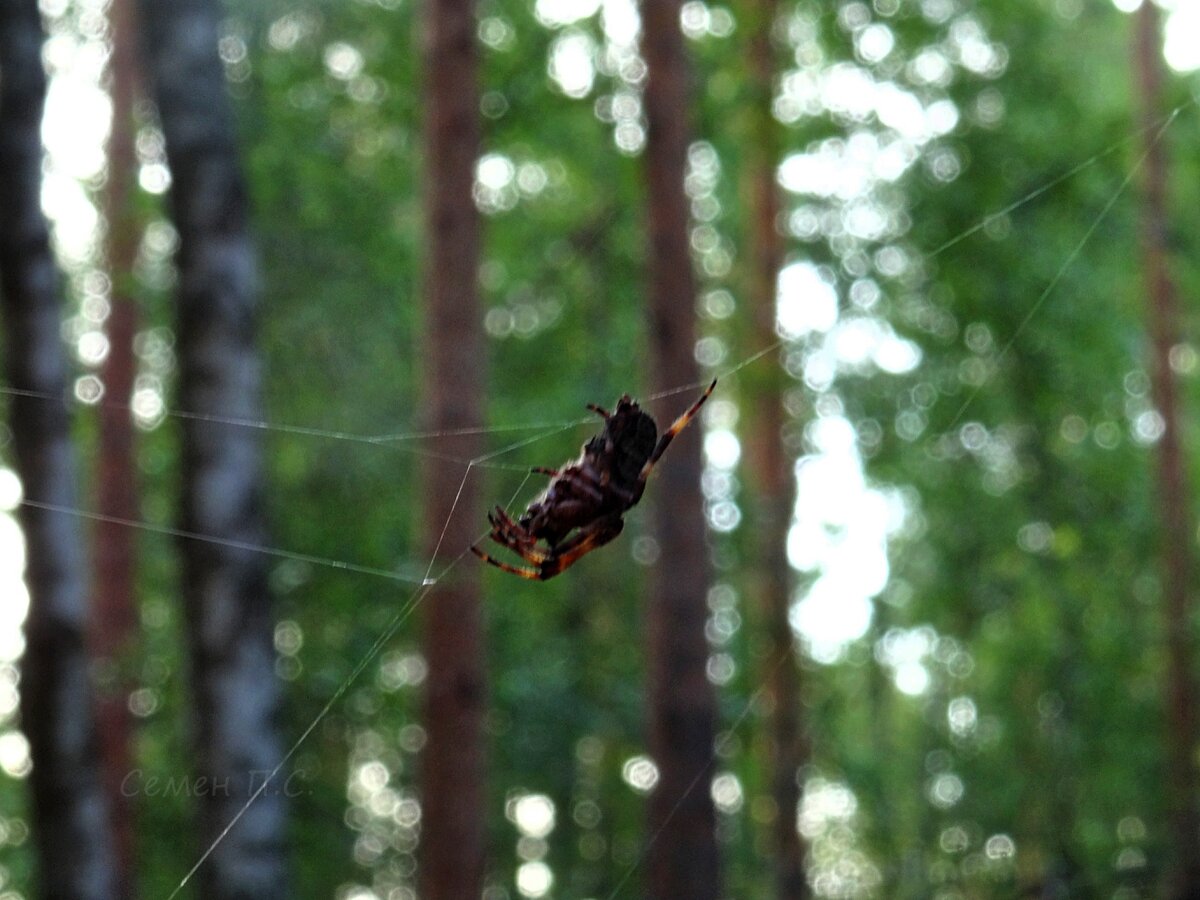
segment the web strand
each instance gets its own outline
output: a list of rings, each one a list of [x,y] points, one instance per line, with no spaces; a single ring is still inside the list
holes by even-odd
[[[467,554],[467,550],[463,550],[434,578],[426,578],[425,582],[414,591],[373,643],[347,677],[338,687],[314,718],[226,826],[184,877],[167,899],[172,900],[185,886],[282,769],[374,659],[379,652],[411,616],[436,584],[444,578]],[[485,531],[476,541],[487,537]]]
[[[985,377],[976,385],[960,406],[946,430],[950,431],[954,428],[991,377],[998,369],[1000,361],[1006,356],[1078,257],[1095,232],[1140,170],[1151,152],[1186,105],[1177,108],[1164,119],[1147,147],[1110,197],[1079,241],[1067,256],[1053,277],[1032,305],[995,358]]]
[[[250,796],[245,803],[223,828],[167,898],[173,900],[262,794],[283,768],[374,659],[382,648],[411,615],[440,578],[444,576],[466,553],[465,549],[446,568],[437,579],[427,580],[406,601],[356,665],[333,693],[310,723]]]
[[[463,458],[431,450],[397,445],[402,443],[469,435],[500,434],[517,431],[555,431],[590,421],[586,417],[562,422],[517,423],[494,426],[478,426],[440,431],[416,431],[371,435],[238,417],[181,410],[165,409],[162,414],[164,418],[210,423],[226,426],[390,448],[400,452],[464,464],[519,471],[519,467]],[[109,401],[90,403],[63,394],[0,386],[0,395],[103,408],[133,413],[134,409],[132,404]]]
[[[526,474],[509,503],[510,507],[530,479],[529,468],[492,462],[495,458],[591,420],[584,418],[557,423],[537,423],[465,428],[446,431],[416,431],[371,435],[176,410],[165,410],[166,417],[386,447],[461,463],[466,467],[448,517],[442,527],[438,542],[422,579],[388,570],[324,557],[206,535],[174,528],[21,499],[22,505],[125,526],[184,539],[206,541],[253,552],[416,585],[398,611],[277,764],[173,890],[167,900],[175,898],[274,779],[440,580],[446,577],[467,554],[470,547],[461,549],[435,577],[431,576],[447,530],[471,471],[479,466],[522,471]],[[535,435],[470,460],[396,444],[471,434],[489,434],[521,430],[543,430]],[[935,257],[986,227],[990,222],[1029,203],[1062,182],[1104,159],[1144,129],[1093,155],[998,212],[990,214],[926,255]],[[751,695],[744,708],[716,746],[704,770],[694,778],[642,850],[641,856],[623,876],[609,896],[614,899],[679,809],[752,710],[766,686],[765,678]],[[1000,354],[1006,353],[1042,306],[1146,159],[1143,154],[1024,318]],[[724,380],[790,342],[782,336],[721,373],[717,378]],[[64,402],[79,402],[72,397],[1,387],[0,394]],[[647,402],[706,387],[709,379],[651,394]],[[1177,107],[1163,121],[1153,141],[1159,141],[1173,120],[1195,100]],[[131,405],[102,400],[102,405],[132,411]],[[979,390],[978,386],[955,418],[956,423]]]
[[[170,537],[203,542],[292,561],[302,562],[334,569],[420,585],[424,583],[423,579],[384,569],[321,556],[291,551],[275,547],[199,533],[178,528],[30,500],[21,499],[19,505],[50,512],[74,516],[78,518],[126,527]]]
[[[18,505],[92,521],[121,526],[153,534],[208,543],[286,560],[306,563],[336,570],[382,578],[398,582],[419,585],[428,583],[428,569],[424,578],[401,572],[330,557],[290,550],[280,547],[227,538],[146,521],[114,516],[88,510],[25,499],[20,499]],[[489,465],[487,461],[576,426],[579,422],[573,421],[546,430],[539,434],[508,445],[474,460],[465,461],[466,470]],[[521,487],[527,482],[530,474],[527,466],[501,465],[491,463],[493,467],[519,471],[526,475]]]
[[[673,805],[666,816],[647,841],[637,859],[628,868],[608,896],[608,900],[614,900],[624,885],[643,863],[652,846],[666,829],[683,804],[707,773],[711,772],[716,758],[724,753],[733,740],[744,721],[757,704],[767,685],[782,666],[789,661],[789,656],[781,654],[746,702],[738,716],[714,744],[714,748],[706,763],[694,777]]]
[[[1069,169],[1057,177],[1037,188],[1000,210],[990,214],[975,224],[926,254],[926,258],[933,258],[987,227],[993,222],[1026,205],[1065,181],[1119,150],[1148,131],[1158,129],[1153,141],[1157,142],[1163,132],[1180,113],[1200,100],[1193,99],[1181,104],[1160,119],[1129,134]]]
[[[423,578],[418,586],[384,628],[358,662],[287,751],[270,771],[238,811],[222,829],[166,899],[173,900],[187,884],[294,755],[401,627],[411,616],[436,584],[442,580],[468,553],[469,547],[462,549],[434,578],[430,577],[447,530],[460,501],[467,479],[476,461],[470,461],[465,470]],[[503,448],[492,455],[510,451],[530,443],[532,438]],[[532,473],[528,472],[513,495],[510,506],[528,481]],[[484,540],[490,532],[485,531],[472,544]]]
[[[720,384],[732,378],[741,370],[789,342],[789,339],[782,337],[753,353],[738,363],[722,371],[715,378]],[[699,381],[657,392],[646,397],[646,402],[651,402],[668,397],[692,391],[701,390],[707,387],[713,379],[706,378]]]
[[[1148,148],[1143,152],[1091,223],[1081,239],[1070,252],[1049,283],[1028,311],[998,355],[997,360],[1005,355],[1032,320],[1141,168],[1152,149],[1163,137],[1170,126],[1182,111],[1196,101],[1178,107],[1157,123],[1157,129]],[[693,778],[648,840],[640,855],[626,871],[608,896],[608,900],[614,900],[629,879],[645,860],[650,850],[683,804],[711,769],[717,756],[721,754],[758,700],[773,675],[790,658],[785,655],[778,659],[770,672],[761,680],[734,723],[714,745],[707,762]],[[932,255],[942,252],[982,229],[992,220],[1030,202],[1064,180],[1093,164],[1128,142],[1128,138],[1097,154],[1046,185],[1026,195],[1000,212],[990,215],[958,236],[939,246]],[[987,381],[986,378],[968,397],[956,414],[949,428],[954,426]],[[731,371],[736,371],[782,344],[782,339],[752,355]],[[679,391],[673,390],[655,396],[665,396]],[[1142,134],[1146,128],[1135,133]]]

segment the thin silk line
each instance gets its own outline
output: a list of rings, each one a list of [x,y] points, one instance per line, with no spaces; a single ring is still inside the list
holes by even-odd
[[[582,418],[568,422],[546,422],[480,427],[467,427],[442,431],[416,432],[379,435],[367,439],[370,443],[385,444],[395,441],[413,440],[442,437],[487,434],[522,430],[555,429],[570,425],[584,424],[592,420],[588,418]]]
[[[790,341],[786,338],[779,338],[765,347],[747,357],[735,365],[723,371],[715,377],[719,383],[731,378],[744,368]],[[650,402],[667,397],[691,391],[704,389],[714,380],[710,378],[651,394],[646,397],[646,402]]]
[[[1190,103],[1179,106],[1163,119],[1148,148],[1142,154],[1090,225],[1079,242],[1068,255],[1052,279],[1026,314],[1013,334],[998,354],[997,360],[1009,351],[1086,245],[1094,233],[1141,168],[1150,151],[1160,140],[1175,119]],[[753,693],[741,713],[710,755],[706,764],[687,786],[657,829],[650,837],[638,858],[622,877],[609,895],[607,900],[613,900],[624,885],[645,859],[651,848],[690,794],[695,789],[734,733],[744,720],[766,686],[769,679],[789,657],[781,656],[770,673]],[[958,237],[942,245],[932,255],[939,253],[983,227],[994,218],[1030,201],[1066,178],[1098,160],[1126,142],[1129,138],[1098,154],[1042,188],[1027,195],[1000,213],[994,214]],[[954,427],[984,384],[979,384],[962,405],[947,430]],[[761,356],[783,343],[779,341],[756,354],[754,358]],[[734,372],[752,360],[748,360],[735,367]]]
[[[695,776],[677,800],[659,826],[649,838],[638,857],[626,871],[608,896],[608,900],[614,900],[623,886],[644,861],[650,849],[661,835],[686,800],[712,766],[716,758],[724,752],[766,688],[770,680],[783,665],[790,660],[790,655],[782,654],[748,699],[741,712],[730,726],[714,744],[714,748],[703,768]]]
[[[400,627],[413,613],[435,585],[443,579],[467,554],[470,548],[465,548],[449,562],[435,578],[429,577],[451,520],[461,498],[466,481],[476,460],[472,460],[464,473],[445,523],[434,550],[424,578],[344,680],[322,707],[318,713],[246,802],[220,832],[167,898],[173,900],[185,886],[282,769]],[[527,440],[509,446],[495,453],[507,452],[532,442]],[[514,495],[514,499],[533,474],[526,470],[525,476]],[[490,530],[480,535],[471,545],[477,544],[488,536]]]
[[[505,509],[511,511],[517,498],[534,473],[529,471],[513,493],[505,507]]]
[[[469,462],[473,465],[484,465],[486,460],[490,460],[501,455],[528,445],[547,437],[563,432],[580,424],[591,421],[590,419],[581,419],[568,422],[536,436],[516,442],[498,450],[478,457]],[[519,467],[509,466],[505,468],[515,469]]]
[[[303,562],[338,570],[384,578],[395,581],[419,585],[427,583],[428,570],[424,579],[390,570],[323,556],[284,549],[276,546],[259,544],[192,531],[166,525],[114,516],[82,509],[23,499],[18,504],[32,508],[125,527],[166,536],[208,543],[293,561]],[[568,424],[509,445],[475,460],[466,461],[467,472],[476,467],[490,465],[484,460],[515,450],[572,427],[575,423]],[[524,472],[525,477],[521,483],[522,489],[530,476],[529,466],[511,466],[492,463],[493,467]]]
[[[1193,99],[1180,105],[1156,122],[1139,129],[1093,155],[1049,182],[1034,190],[1000,210],[987,216],[971,227],[945,242],[925,255],[926,259],[934,257],[985,228],[992,222],[1026,204],[1104,158],[1117,151],[1147,131],[1159,127],[1164,129],[1186,108],[1200,101]],[[1154,140],[1161,136],[1161,130]]]
[[[361,659],[326,702],[316,716],[238,811],[224,827],[167,898],[173,900],[191,879],[277,775],[361,674],[421,601],[432,589],[434,582],[427,582],[416,589]],[[465,550],[455,561],[463,557]]]
[[[283,767],[385,644],[440,579],[445,577],[466,554],[469,548],[463,550],[432,580],[429,576],[472,467],[487,465],[487,460],[590,420],[582,419],[555,426],[554,431],[521,441],[495,452],[465,461],[466,469],[431,559],[424,578],[409,599],[326,703],[313,721],[230,822],[168,897],[172,900],[186,884]],[[443,432],[418,432],[370,437],[305,428],[187,413],[179,411],[167,411],[167,416],[189,417],[269,430],[378,444],[394,441],[424,439],[466,434],[480,434],[538,426],[502,426],[484,429],[460,429]],[[665,829],[684,801],[696,787],[717,756],[743,722],[766,687],[766,678],[753,693],[741,713],[710,756],[705,768],[695,776],[648,842],[641,855],[626,872],[608,897],[612,900],[644,859],[650,848]],[[1050,283],[1037,300],[999,355],[1006,353],[1036,313],[1140,168],[1149,151],[1147,150],[1124,180]],[[956,237],[944,243],[927,256],[935,256],[978,231],[999,216],[1006,214],[1027,203],[1106,156],[1131,138],[1126,139],[1098,153],[997,213],[991,214]],[[244,548],[368,574],[384,575],[395,580],[411,580],[386,571],[314,557],[186,533],[163,527],[162,532]],[[788,339],[780,338],[723,373],[719,378],[727,378],[786,343]],[[704,381],[652,394],[647,399],[651,401],[687,391],[703,388],[709,382]],[[1155,144],[1181,111],[1195,101],[1177,107],[1168,115],[1154,139]],[[12,395],[39,396],[38,392],[22,391],[18,389],[0,388],[0,392]],[[102,517],[106,520],[160,531],[157,526]],[[980,389],[978,385],[955,417],[955,423]],[[102,518],[97,514],[86,514],[76,510],[53,508],[57,511],[84,515],[89,518]],[[514,495],[514,500],[530,478],[529,471]],[[32,501],[21,501],[27,505],[52,508]],[[775,670],[786,661],[786,656],[776,662]],[[489,532],[485,532],[476,542],[484,539]]]
[[[1157,145],[1183,107],[1179,107],[1169,115],[1154,136],[1150,144],[1124,178],[1087,230],[1026,314],[994,360],[991,369],[966,398],[945,430],[952,430],[997,369],[998,363],[1008,353],[1070,267],[1075,261],[1102,222],[1139,171],[1153,148]]]
[[[164,417],[206,422],[366,444],[387,445],[399,442],[561,427],[568,423],[557,422],[519,423],[494,426],[474,426],[438,431],[408,431],[371,435],[305,426],[274,423],[267,421],[165,408],[162,413]],[[998,211],[988,215],[924,255],[926,259],[936,256],[981,230],[996,219],[1014,211],[1115,152],[1148,130],[1158,127],[1157,141],[1167,126],[1188,107],[1200,103],[1200,99],[1192,99],[1178,106],[1156,123],[1137,129]],[[70,395],[0,386],[0,395],[16,396],[133,412],[133,405],[110,400],[88,403]],[[788,342],[787,338],[781,338],[720,375],[720,379],[727,378],[772,350]],[[707,380],[654,393],[645,399],[651,401],[707,386]],[[409,451],[417,453],[428,453],[442,459],[466,464],[473,461],[426,451]],[[589,419],[577,419],[570,424],[585,424]]]
[[[472,469],[472,465],[468,464],[464,472],[456,493],[449,513],[442,528],[437,541],[431,554],[430,560],[423,580],[425,584],[431,584],[436,582],[430,582],[429,577],[435,564],[444,539]]]
[[[307,563],[350,572],[375,576],[395,581],[421,585],[422,579],[393,571],[310,554],[285,550],[280,548],[190,531],[169,526],[134,520],[26,499],[18,501],[19,505],[50,512],[69,515],[79,518],[127,527],[177,538],[199,541],[279,558]]]
[[[998,211],[988,215],[924,255],[926,259],[935,257],[985,228],[991,223],[1025,205],[1082,171],[1117,151],[1149,129],[1160,128],[1154,139],[1155,143],[1177,116],[1190,106],[1200,103],[1200,99],[1192,99],[1180,105],[1153,124],[1140,128],[1098,152]],[[718,380],[727,379],[768,353],[790,342],[790,338],[780,338],[719,375]],[[647,402],[706,387],[709,382],[704,380],[650,394],[646,399]]]
[[[445,437],[499,433],[527,430],[558,429],[588,421],[580,418],[571,422],[515,424],[471,427],[441,431],[402,432],[382,435],[366,435],[343,431],[296,425],[274,423],[263,420],[171,409],[165,409],[163,417],[252,429],[392,448],[398,451],[456,462],[465,465],[473,461],[430,450],[393,446],[402,441],[435,439]],[[66,394],[0,386],[0,395],[20,397],[132,412],[133,405],[111,401],[90,404]],[[494,464],[494,468],[510,468]]]

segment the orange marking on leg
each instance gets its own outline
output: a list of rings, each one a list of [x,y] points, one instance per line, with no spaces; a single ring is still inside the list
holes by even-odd
[[[502,570],[530,580],[544,580],[541,572],[537,569],[513,566],[495,558],[482,551],[476,546],[471,547],[472,552],[482,560]]]

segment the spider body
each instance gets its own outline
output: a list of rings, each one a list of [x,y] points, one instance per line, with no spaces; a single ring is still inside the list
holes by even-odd
[[[516,521],[498,506],[488,516],[492,529],[490,538],[518,555],[531,566],[514,566],[492,557],[476,546],[471,548],[478,557],[503,570],[530,579],[545,580],[562,572],[585,554],[611,541],[623,530],[623,514],[640,500],[649,474],[671,441],[693,418],[716,386],[715,379],[701,397],[660,436],[655,420],[627,395],[622,396],[612,412],[592,404],[588,406],[606,422],[603,431],[585,443],[578,458],[559,469],[536,468],[531,471],[552,477],[549,484]]]
[[[641,472],[652,455],[657,443],[657,424],[626,394],[606,420],[604,431],[587,442],[578,458],[557,471],[544,492],[533,501],[516,523],[531,536],[544,541],[552,547],[557,546],[574,529],[613,514],[622,514],[639,500],[645,482],[640,482]],[[534,471],[550,474],[545,470],[538,469]]]
[[[638,490],[644,487],[642,471],[653,455],[658,441],[657,425],[652,417],[640,410],[638,404],[625,395],[620,400],[615,411],[606,421],[604,432],[589,442],[588,447],[599,460],[606,458],[610,461],[612,482],[617,489]],[[606,456],[606,448],[612,446],[611,455]]]

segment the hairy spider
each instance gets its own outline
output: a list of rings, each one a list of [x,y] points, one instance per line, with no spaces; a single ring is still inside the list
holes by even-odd
[[[613,540],[623,530],[623,514],[640,501],[649,474],[675,436],[691,421],[717,385],[715,379],[698,400],[659,437],[656,422],[627,395],[622,396],[612,413],[592,403],[587,406],[605,420],[604,430],[585,444],[578,459],[557,470],[538,466],[530,471],[552,477],[545,491],[515,521],[499,505],[487,516],[492,526],[490,538],[532,564],[528,567],[515,566],[494,558],[475,545],[470,549],[484,561],[503,570],[529,579],[546,580],[560,573],[589,552]],[[545,543],[546,549],[538,547],[539,540]]]

